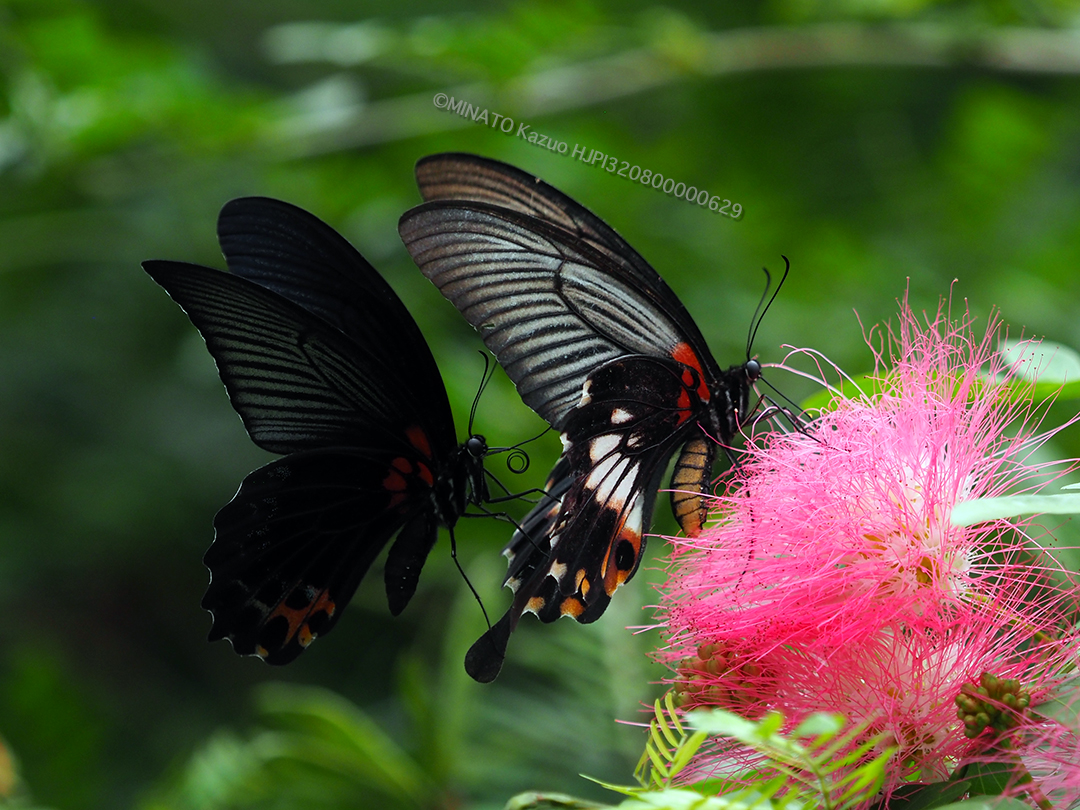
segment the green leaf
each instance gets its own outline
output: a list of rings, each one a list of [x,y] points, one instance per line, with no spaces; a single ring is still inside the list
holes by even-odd
[[[839,715],[826,713],[815,713],[802,722],[793,732],[791,736],[800,737],[819,737],[823,735],[835,735],[843,729],[845,722]]]
[[[512,797],[505,806],[505,810],[607,810],[613,806],[586,801],[565,794],[549,793],[527,792]]]
[[[902,785],[894,791],[887,801],[877,805],[878,810],[932,810],[954,802],[969,791],[970,783],[966,781],[951,782],[923,783]]]
[[[695,710],[688,713],[685,718],[695,729],[703,731],[711,735],[733,737],[740,740],[753,739],[755,734],[759,731],[760,725],[735,714],[717,709],[711,710]]]
[[[1049,341],[1015,340],[1005,340],[999,348],[998,354],[1012,373],[1021,379],[1043,386],[1052,386],[1056,388],[1069,383],[1080,384],[1080,353],[1065,345]]]
[[[668,789],[666,790],[640,794],[619,804],[617,810],[722,810],[747,807],[756,805],[764,809],[772,804],[761,800],[760,794],[755,802],[745,791],[731,796],[704,796],[696,791],[681,789]]]
[[[1057,721],[1070,728],[1074,729],[1080,727],[1080,676],[1076,676],[1064,682],[1055,688],[1044,702],[1031,707],[1031,710],[1046,718]]]
[[[941,806],[935,810],[1032,810],[1032,805],[1016,798],[998,796],[992,797],[981,796]]]
[[[1048,514],[1065,515],[1080,514],[1080,494],[1059,494],[1057,495],[1022,495],[985,498],[961,502],[953,507],[950,517],[952,525],[961,527],[1026,514]]]
[[[803,400],[800,404],[804,410],[828,410],[835,406],[837,401],[843,399],[853,399],[864,396],[872,396],[881,392],[882,388],[882,382],[880,378],[869,372],[849,378],[843,378],[838,386],[824,389]]]
[[[264,716],[291,732],[285,739],[290,743],[280,752],[279,757],[314,762],[354,778],[362,775],[368,782],[389,794],[421,805],[433,789],[423,771],[371,718],[346,699],[328,690],[287,684],[266,684],[258,692],[258,702]]]
[[[1016,764],[1008,762],[970,762],[963,770],[963,778],[970,783],[969,791],[970,795],[981,795],[1000,796],[1016,778]]]

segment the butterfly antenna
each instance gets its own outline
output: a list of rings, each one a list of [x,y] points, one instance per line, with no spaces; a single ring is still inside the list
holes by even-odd
[[[762,267],[766,277],[766,286],[752,319],[747,341],[746,354],[748,359],[750,359],[752,347],[758,330],[765,315],[779,293],[790,271],[790,263],[787,257],[782,255],[785,262],[785,270],[771,297],[768,297],[771,284],[771,275],[767,268]]]
[[[552,429],[549,425],[537,435],[511,446],[493,448],[489,448],[487,455],[491,455],[503,453],[509,453],[506,462],[507,469],[513,474],[521,474],[527,471],[531,463],[529,455],[521,449],[524,445],[536,441]]]
[[[475,418],[480,397],[495,373],[487,353],[479,351],[484,361],[484,369],[481,381],[471,406],[468,424],[468,434],[472,437]]]

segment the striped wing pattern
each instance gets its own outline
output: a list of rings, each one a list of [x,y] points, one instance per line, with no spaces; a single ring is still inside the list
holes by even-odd
[[[522,214],[532,219],[548,223],[601,253],[619,268],[619,274],[633,278],[640,287],[651,290],[682,308],[677,299],[654,269],[609,225],[586,208],[545,182],[508,164],[465,153],[443,153],[422,158],[416,165],[416,179],[424,201],[448,200],[480,202]]]
[[[230,272],[275,292],[297,304],[350,337],[373,364],[378,364],[377,377],[384,385],[411,392],[419,402],[432,404],[423,411],[429,422],[442,419],[437,431],[442,435],[454,435],[445,387],[434,359],[414,319],[381,275],[347,240],[315,216],[289,203],[270,198],[246,197],[227,202],[218,217],[218,238]],[[397,357],[404,352],[409,358],[408,365],[385,360]]]
[[[143,267],[185,311],[206,341],[233,404],[255,444],[271,452],[288,453],[336,444],[362,446],[373,441],[380,444],[397,439],[397,398],[369,382],[380,366],[376,359],[357,354],[357,347],[336,329],[317,320],[300,307],[270,291],[236,276],[196,265],[167,261],[148,261]],[[358,359],[372,361],[368,369]]]
[[[526,403],[557,429],[580,399],[583,382],[596,367],[627,354],[672,355],[684,341],[677,321],[651,299],[641,295],[606,257],[555,228],[508,211],[476,203],[435,202],[414,209],[401,218],[400,234],[419,267],[480,333],[486,345],[494,353]]]

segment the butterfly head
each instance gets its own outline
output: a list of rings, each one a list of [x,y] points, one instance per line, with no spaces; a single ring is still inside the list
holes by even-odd
[[[470,457],[477,459],[482,460],[488,452],[488,445],[484,436],[478,434],[474,434],[469,437],[464,446]]]

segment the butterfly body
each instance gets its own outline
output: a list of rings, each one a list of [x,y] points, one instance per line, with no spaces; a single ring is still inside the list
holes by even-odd
[[[689,313],[656,271],[601,219],[548,184],[507,164],[462,153],[424,157],[417,165],[417,180],[426,202],[403,215],[398,231],[418,266],[478,331],[529,405],[561,434],[564,450],[548,481],[548,496],[537,505],[507,546],[508,584],[516,593],[510,610],[471,650],[465,666],[478,680],[490,680],[499,672],[509,635],[523,612],[533,612],[546,622],[566,615],[584,623],[600,617],[616,589],[631,578],[639,565],[657,491],[670,458],[678,453],[672,480],[672,508],[681,527],[691,536],[701,530],[716,452],[729,447],[749,409],[750,390],[762,369],[752,358],[725,371],[717,365]]]
[[[187,313],[207,344],[233,405],[254,443],[283,456],[247,475],[233,499],[214,517],[215,539],[204,558],[212,578],[201,605],[214,615],[210,639],[228,638],[237,652],[280,665],[293,660],[317,637],[330,631],[382,549],[389,545],[384,576],[390,612],[399,614],[414,594],[422,567],[443,526],[451,531],[469,506],[489,499],[483,465],[488,443],[478,434],[459,445],[444,384],[424,338],[405,307],[375,269],[340,235],[309,213],[274,199],[244,198],[226,204],[219,219],[219,238],[231,273],[169,260],[146,262],[143,267]]]

